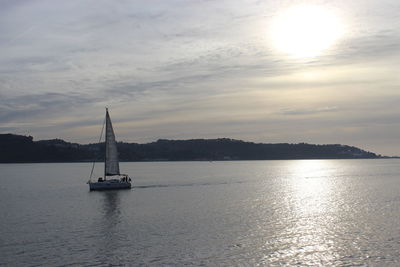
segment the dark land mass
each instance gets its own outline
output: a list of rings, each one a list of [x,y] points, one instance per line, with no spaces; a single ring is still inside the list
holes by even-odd
[[[167,140],[162,139],[155,142],[143,144],[118,142],[119,157],[121,161],[182,161],[205,160],[267,160],[290,159],[352,159],[381,158],[382,156],[351,146],[337,144],[319,145],[303,143],[295,144],[282,143],[278,144],[270,144],[256,143],[224,138],[218,139]],[[7,163],[63,162],[71,162],[104,161],[104,143],[92,144],[81,144],[71,143],[58,139],[33,141],[33,137],[10,134],[0,134],[0,163]]]

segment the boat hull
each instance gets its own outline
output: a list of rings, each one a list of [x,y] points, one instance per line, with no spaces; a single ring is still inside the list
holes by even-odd
[[[90,182],[89,185],[90,191],[110,190],[123,189],[131,189],[131,183],[129,182],[112,179],[113,180],[108,180],[100,182]]]

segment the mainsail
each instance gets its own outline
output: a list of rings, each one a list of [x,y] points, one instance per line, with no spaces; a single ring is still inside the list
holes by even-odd
[[[117,147],[116,143],[115,136],[112,125],[108,110],[106,110],[106,122],[105,143],[106,152],[105,161],[105,175],[107,176],[118,175],[120,174],[118,157]]]

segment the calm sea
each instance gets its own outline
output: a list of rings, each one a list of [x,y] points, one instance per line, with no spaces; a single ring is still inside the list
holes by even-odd
[[[376,160],[301,160],[279,161],[193,162],[166,162],[122,163],[120,169],[134,177],[134,189],[126,191],[89,192],[87,182],[91,164],[81,163],[49,164],[0,164],[0,266],[257,266],[400,266],[400,159],[381,159]],[[95,169],[99,175],[103,169],[101,164]]]

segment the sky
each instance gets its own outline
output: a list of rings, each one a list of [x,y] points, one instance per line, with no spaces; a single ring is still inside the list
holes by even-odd
[[[108,0],[0,0],[0,133],[13,133],[33,136],[35,140],[61,138],[67,141],[81,143],[97,143],[105,113],[105,106],[109,109],[118,141],[144,143],[159,139],[230,138],[263,143],[284,143],[343,144],[355,146],[383,155],[400,155],[400,15],[400,0],[287,1],[283,0],[154,0],[148,1]]]

